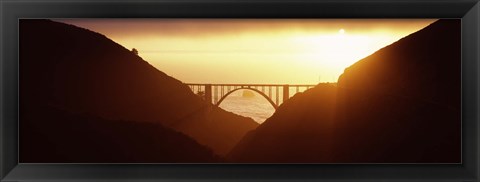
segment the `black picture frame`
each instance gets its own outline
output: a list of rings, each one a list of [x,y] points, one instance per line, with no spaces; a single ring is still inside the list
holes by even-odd
[[[479,181],[480,174],[479,115],[479,95],[480,5],[479,0],[302,0],[298,1],[264,0],[248,0],[244,1],[224,0],[180,1],[164,1],[104,0],[100,1],[90,0],[41,0],[37,1],[23,0],[0,0],[0,60],[0,181],[51,181],[55,180],[92,181],[104,180],[147,181],[308,181],[456,181]],[[18,18],[462,18],[462,164],[297,164],[293,165],[253,164],[106,164],[18,164],[18,22]]]

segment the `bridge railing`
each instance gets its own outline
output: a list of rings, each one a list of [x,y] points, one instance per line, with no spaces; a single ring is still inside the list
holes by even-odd
[[[309,84],[208,84],[190,83],[183,83],[190,86],[202,86],[206,85],[217,86],[243,86],[248,87],[248,86],[252,87],[259,86],[283,86],[287,85],[290,87],[313,87],[317,85]]]

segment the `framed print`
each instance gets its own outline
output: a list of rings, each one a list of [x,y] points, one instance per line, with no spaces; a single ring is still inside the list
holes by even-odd
[[[147,1],[143,2],[123,1],[2,1],[1,114],[1,181],[92,180],[172,180],[199,181],[212,180],[229,181],[234,180],[359,181],[478,181],[478,87],[479,1],[404,1],[215,1],[193,2]]]

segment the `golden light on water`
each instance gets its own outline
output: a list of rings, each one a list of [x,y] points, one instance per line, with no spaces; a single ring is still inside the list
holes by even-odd
[[[284,20],[278,19],[144,19],[63,19],[58,21],[69,23],[101,33],[120,44],[128,49],[137,48],[141,57],[160,70],[184,82],[195,83],[260,83],[283,84],[315,84],[319,82],[335,82],[346,67],[407,35],[417,31],[435,21],[431,19],[370,19],[366,20],[328,19],[314,19],[302,20],[288,19]]]

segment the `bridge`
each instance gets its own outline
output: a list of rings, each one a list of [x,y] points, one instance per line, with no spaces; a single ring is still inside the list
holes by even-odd
[[[203,98],[208,101],[217,106],[218,106],[231,94],[236,91],[241,90],[250,90],[255,92],[259,94],[265,98],[276,110],[279,105],[287,100],[292,96],[299,92],[302,92],[317,85],[299,85],[277,84],[208,84],[188,83],[184,83],[189,86],[192,91],[197,94],[202,93]],[[282,96],[282,100],[280,100],[280,96]]]

